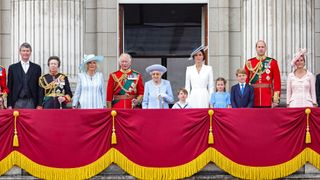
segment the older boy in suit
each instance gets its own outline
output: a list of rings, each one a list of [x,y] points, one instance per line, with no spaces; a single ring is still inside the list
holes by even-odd
[[[236,73],[237,79],[239,83],[231,87],[231,102],[232,108],[249,108],[253,107],[254,99],[254,89],[252,85],[246,84],[246,81],[247,77],[245,69],[237,69]]]

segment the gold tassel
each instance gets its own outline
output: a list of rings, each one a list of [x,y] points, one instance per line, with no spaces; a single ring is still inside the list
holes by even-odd
[[[311,136],[309,131],[307,131],[306,134],[305,142],[306,144],[310,144],[311,142]]]
[[[306,144],[310,144],[311,142],[311,135],[309,131],[309,116],[311,112],[311,110],[312,109],[309,108],[305,109],[305,112],[307,116],[307,124],[306,131],[305,142]]]
[[[212,131],[212,117],[214,113],[215,112],[211,109],[207,111],[209,112],[208,113],[210,117],[210,125],[208,139],[208,144],[214,144],[214,139]]]
[[[214,140],[213,133],[211,132],[209,132],[208,140],[208,144],[214,144]]]
[[[117,144],[117,140],[115,130],[115,117],[117,114],[118,113],[114,110],[111,111],[112,119],[112,131],[111,144]]]
[[[19,143],[18,136],[16,130],[15,130],[14,134],[13,143],[13,147],[19,147]]]
[[[13,143],[13,147],[19,147],[19,145],[18,134],[16,125],[17,117],[19,116],[19,112],[18,111],[14,111],[13,113],[14,117],[14,132]]]
[[[111,144],[117,144],[117,140],[116,133],[114,132],[112,132],[112,139]]]

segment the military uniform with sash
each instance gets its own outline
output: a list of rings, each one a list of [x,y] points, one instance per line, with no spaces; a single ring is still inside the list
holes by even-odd
[[[44,109],[53,109],[66,108],[66,104],[71,101],[72,95],[69,82],[67,76],[61,73],[59,73],[55,75],[47,74],[43,75],[39,78],[40,94],[42,101],[42,105]],[[65,97],[66,100],[60,104],[59,100],[58,102],[58,97],[62,97],[60,96]]]
[[[120,108],[129,109],[134,108],[134,106],[132,102],[132,99],[137,99],[140,104],[141,102],[143,97],[144,89],[143,83],[142,76],[139,72],[129,69],[125,71],[121,70],[117,71],[110,74],[109,77],[107,91],[107,107],[110,108]]]
[[[245,69],[247,74],[247,83],[251,84],[254,88],[254,107],[272,107],[272,102],[279,103],[280,99],[281,84],[279,67],[278,66],[277,60],[264,56],[260,56],[258,57],[252,58],[248,60],[245,65]]]

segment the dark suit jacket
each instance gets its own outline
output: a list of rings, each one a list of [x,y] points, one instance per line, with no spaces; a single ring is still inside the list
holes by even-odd
[[[14,107],[16,101],[18,100],[20,92],[22,88],[23,84],[23,74],[24,72],[20,61],[17,63],[13,64],[9,66],[8,73],[8,85],[9,91],[7,104],[10,106]],[[31,92],[32,98],[34,102],[35,106],[41,105],[39,99],[39,91],[40,89],[38,84],[39,78],[41,75],[41,67],[38,65],[29,61],[30,65],[27,73],[29,76],[28,80],[27,78],[29,88]]]
[[[241,95],[240,86],[241,85],[237,84],[233,86],[232,85],[231,92],[231,102],[232,108],[249,108],[253,107],[254,97],[254,89],[252,85],[246,84],[245,87],[243,95]]]
[[[320,107],[320,75],[319,73],[316,77],[316,94],[318,107]]]

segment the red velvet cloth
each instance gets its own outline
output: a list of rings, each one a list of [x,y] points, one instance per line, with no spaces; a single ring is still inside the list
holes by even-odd
[[[0,161],[9,155],[12,151],[13,150],[12,145],[13,140],[14,126],[12,117],[12,111],[2,110],[0,110]]]
[[[117,110],[117,115],[115,119],[115,126],[117,138],[117,144],[111,145],[112,122],[111,109],[91,110],[19,110],[20,114],[17,120],[17,128],[20,147],[12,148],[13,136],[13,110],[0,111],[0,161],[6,157],[11,152],[15,150],[23,154],[36,163],[51,167],[64,168],[81,167],[95,161],[113,147],[135,163],[145,167],[169,167],[178,166],[192,161],[209,147],[213,147],[231,160],[239,164],[256,167],[277,165],[289,161],[308,146],[320,154],[320,124],[319,120],[320,109],[312,108],[310,119],[310,131],[312,140],[312,144],[305,144],[306,124],[306,118],[305,109],[301,108],[280,109],[214,109],[213,124],[214,145],[208,145],[209,121],[208,109],[197,109],[141,110]]]

